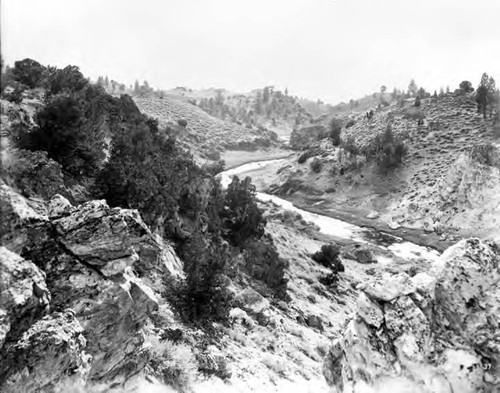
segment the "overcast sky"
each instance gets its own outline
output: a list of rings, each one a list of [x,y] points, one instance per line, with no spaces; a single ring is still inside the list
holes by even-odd
[[[468,79],[476,86],[483,71],[493,75],[500,85],[500,0],[177,0],[1,0],[1,25],[2,53],[8,64],[28,56],[44,64],[63,66],[70,64],[78,65],[85,74],[95,79],[99,75],[107,75],[112,79],[129,84],[136,79],[146,80],[155,87],[166,88],[185,86],[194,88],[221,87],[236,91],[246,91],[267,85],[290,89],[291,94],[334,103],[378,91],[381,86],[406,88],[411,78],[429,91],[448,86],[455,88],[461,80]]]

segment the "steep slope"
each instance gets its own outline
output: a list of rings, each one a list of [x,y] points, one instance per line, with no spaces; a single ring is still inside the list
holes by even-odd
[[[191,103],[179,101],[166,96],[162,98],[155,94],[142,94],[134,97],[134,100],[141,111],[151,117],[158,118],[161,124],[173,126],[180,141],[190,148],[194,155],[199,159],[217,160],[221,152],[225,150],[251,150],[264,149],[276,145],[277,139],[276,135],[269,131],[252,128],[247,128],[237,124],[215,118]],[[187,121],[186,127],[177,125],[179,120]]]

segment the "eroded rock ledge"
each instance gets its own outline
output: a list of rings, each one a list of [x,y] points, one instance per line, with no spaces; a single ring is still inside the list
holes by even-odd
[[[448,393],[497,392],[500,384],[500,250],[495,244],[473,239],[464,240],[449,248],[427,273],[420,273],[412,277],[402,273],[391,276],[383,276],[363,285],[355,317],[350,321],[342,338],[334,342],[324,362],[324,376],[335,392],[397,392]]]

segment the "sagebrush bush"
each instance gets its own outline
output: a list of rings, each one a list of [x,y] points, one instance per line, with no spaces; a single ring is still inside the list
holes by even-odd
[[[425,118],[425,115],[423,111],[421,111],[419,107],[415,106],[414,106],[405,110],[403,115],[405,119],[417,120],[421,120]]]
[[[320,159],[316,158],[311,161],[310,166],[311,170],[316,173],[320,173],[322,168],[322,163]]]
[[[321,249],[312,255],[312,259],[326,267],[330,268],[337,272],[344,272],[344,267],[339,257],[340,253],[340,249],[338,245],[333,243],[327,244],[322,246]]]
[[[349,119],[346,124],[345,127],[347,129],[355,125],[356,123],[357,122],[353,119]]]
[[[369,145],[364,147],[363,152],[367,160],[371,159],[375,159],[381,171],[386,172],[397,167],[402,163],[403,159],[408,153],[408,148],[402,139],[395,137],[389,124],[386,128],[384,134],[376,136]]]
[[[244,253],[245,265],[247,270],[251,276],[265,283],[269,288],[273,289],[276,295],[281,298],[286,299],[287,297],[286,293],[288,280],[285,277],[286,270],[288,267],[288,261],[280,257],[275,245],[271,237],[266,235],[263,239],[253,241],[247,244]]]
[[[195,381],[197,376],[198,364],[195,356],[192,350],[188,345],[180,343],[174,343],[168,340],[159,340],[156,336],[148,335],[145,341],[150,344],[150,350],[151,356],[150,363],[154,371],[161,379],[163,383],[172,387],[180,392],[188,392],[192,391],[192,386]]]
[[[301,164],[308,160],[310,158],[316,155],[318,155],[322,152],[317,148],[309,148],[309,149],[304,152],[304,153],[300,155],[298,159],[298,163]]]

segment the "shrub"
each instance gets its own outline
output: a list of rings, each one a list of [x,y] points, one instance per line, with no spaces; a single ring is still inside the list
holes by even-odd
[[[152,367],[163,382],[180,392],[191,392],[193,383],[195,382],[198,366],[197,360],[190,347],[185,344],[177,344],[168,340],[160,341],[156,336],[146,336],[146,340],[150,345],[151,358],[150,363]]]
[[[409,108],[404,112],[404,118],[414,120],[420,120],[425,118],[425,116],[423,112],[417,107],[413,106],[415,107]]]
[[[343,141],[343,146],[344,150],[348,152],[351,156],[357,156],[359,153],[359,149],[356,143],[354,136],[351,135],[350,137]]]
[[[332,118],[329,125],[329,136],[334,146],[339,146],[341,141],[341,136],[340,138],[342,126],[341,121],[335,118]]]
[[[101,116],[99,107],[95,107],[89,102],[74,95],[68,96],[56,96],[41,110],[35,116],[37,127],[30,132],[26,132],[18,136],[18,147],[32,151],[39,150],[46,151],[49,157],[60,163],[66,171],[76,176],[89,176],[95,174],[99,167],[100,163],[104,158],[104,137],[97,126]]]
[[[188,124],[186,120],[184,119],[179,119],[177,122],[179,126],[184,127],[184,128],[187,127],[187,123]]]
[[[339,257],[340,253],[340,249],[338,245],[331,243],[332,244],[323,245],[320,251],[318,251],[312,255],[312,259],[326,267],[330,268],[335,272],[343,272],[345,269]]]
[[[347,129],[355,125],[356,123],[357,122],[353,119],[349,119],[345,126],[346,130]]]
[[[321,150],[317,148],[310,148],[304,152],[298,159],[298,163],[301,164],[308,160],[311,157],[321,154]]]
[[[202,373],[207,376],[211,376],[213,375],[223,380],[227,380],[231,378],[232,374],[228,365],[228,362],[226,358],[220,355],[214,355],[210,353],[202,353],[196,355],[197,360],[199,365],[198,370]]]
[[[226,229],[225,237],[231,244],[237,247],[243,248],[245,241],[252,239],[258,239],[263,236],[265,223],[262,212],[258,207],[255,198],[255,187],[251,182],[251,178],[247,177],[241,182],[236,175],[227,189],[224,204],[224,208],[222,215],[223,222]]]
[[[14,80],[27,86],[31,88],[41,87],[46,68],[36,61],[28,58],[25,59],[20,61],[16,61],[12,70],[12,75]]]
[[[331,289],[336,289],[338,285],[339,278],[337,273],[332,272],[327,274],[326,274],[319,277],[318,281],[322,284]]]
[[[367,159],[375,159],[380,169],[385,172],[398,166],[401,164],[404,157],[408,152],[407,146],[405,144],[402,140],[394,136],[390,124],[386,128],[384,134],[376,136],[368,146],[364,147],[363,151]]]
[[[309,152],[309,150],[299,156],[298,161],[299,164],[301,164],[305,162],[310,157]]]
[[[471,93],[475,90],[474,89],[472,86],[471,82],[467,81],[463,81],[459,84],[459,88],[462,93]]]
[[[228,322],[229,314],[233,301],[233,294],[228,289],[229,280],[226,274],[231,265],[232,254],[228,247],[222,243],[217,237],[208,238],[197,231],[179,250],[185,265],[186,280],[180,288],[177,295],[180,301],[176,304],[187,321],[205,322],[213,320],[221,322]]]
[[[276,295],[281,298],[286,298],[287,280],[285,277],[285,271],[288,266],[288,262],[279,256],[278,252],[272,238],[267,236],[259,241],[255,240],[248,243],[243,254],[245,261],[245,265],[247,270],[252,277],[265,283],[270,288],[275,291]]]
[[[47,71],[48,77],[47,75],[46,87],[49,93],[53,95],[57,94],[63,91],[75,92],[83,89],[89,84],[77,66],[69,65],[63,69],[58,69],[54,67],[49,67]]]
[[[320,159],[316,158],[311,161],[310,166],[314,173],[320,173],[322,168],[322,164]]]

